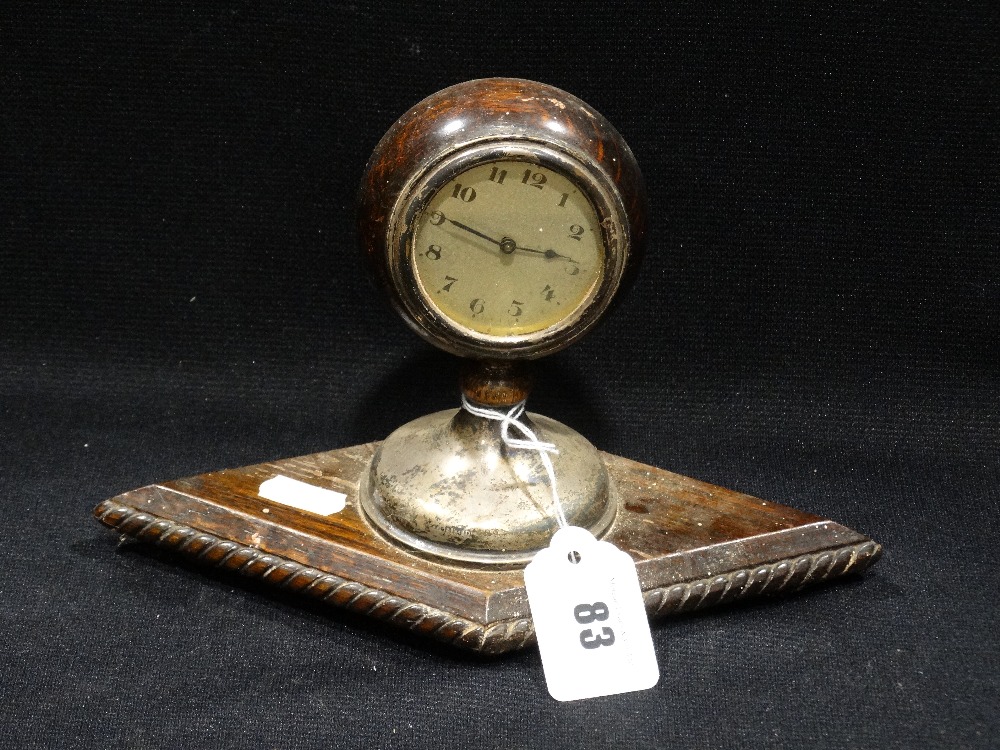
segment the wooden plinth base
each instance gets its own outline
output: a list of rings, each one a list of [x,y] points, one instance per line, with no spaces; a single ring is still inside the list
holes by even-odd
[[[136,489],[100,503],[94,512],[98,520],[122,534],[163,547],[207,565],[221,567],[475,651],[497,653],[522,648],[535,640],[521,570],[466,567],[425,559],[390,542],[369,525],[358,505],[358,483],[378,445],[374,443],[197,476]],[[606,538],[635,559],[649,615],[664,616],[761,595],[789,593],[811,584],[864,570],[880,558],[881,545],[855,531],[816,516],[608,454],[603,454],[619,498],[618,516]],[[323,517],[265,500],[257,495],[260,483],[280,474],[347,494],[345,510]]]

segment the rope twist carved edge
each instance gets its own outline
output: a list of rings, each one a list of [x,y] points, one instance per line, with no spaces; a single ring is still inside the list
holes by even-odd
[[[531,618],[519,618],[485,625],[229,540],[108,500],[98,505],[93,514],[102,523],[124,535],[180,554],[202,564],[223,569],[335,606],[354,611],[461,648],[487,654],[496,654],[520,649],[536,641]],[[646,608],[652,618],[677,614],[754,596],[785,593],[844,574],[863,571],[878,559],[882,547],[872,541],[726,573],[718,576],[644,591]]]
[[[369,616],[465,649],[492,654],[519,649],[534,641],[534,632],[530,618],[504,621],[486,626],[428,606],[232,541],[110,501],[103,501],[93,513],[100,522],[126,536],[164,548],[187,557],[198,563],[234,572],[298,594]]]
[[[644,591],[645,607],[652,618],[684,613],[708,607],[761,596],[789,594],[806,587],[849,574],[859,574],[876,562],[881,555],[882,549],[876,542],[869,540],[860,543],[804,554],[800,556],[759,565],[755,567],[727,572],[714,577],[684,582]]]

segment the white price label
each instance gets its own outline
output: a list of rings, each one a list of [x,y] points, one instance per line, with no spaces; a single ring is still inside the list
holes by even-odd
[[[563,702],[652,688],[659,680],[659,671],[635,565],[630,556],[607,542],[597,541],[591,533],[579,527],[565,527],[555,533],[548,548],[538,552],[523,573],[548,689],[553,698]]]
[[[282,475],[278,475],[263,482],[259,485],[258,495],[265,499],[302,510],[321,515],[329,515],[340,512],[346,505],[346,494],[320,487]]]

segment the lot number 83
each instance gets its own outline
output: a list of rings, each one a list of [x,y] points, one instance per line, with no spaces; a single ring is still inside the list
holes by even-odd
[[[584,625],[596,622],[606,621],[609,617],[609,611],[607,605],[603,602],[598,601],[591,604],[579,604],[574,609],[574,616],[577,622]],[[595,634],[592,628],[587,628],[581,631],[579,636],[581,645],[586,649],[594,649],[604,646],[612,646],[615,642],[615,635],[612,627],[602,626],[600,634]]]

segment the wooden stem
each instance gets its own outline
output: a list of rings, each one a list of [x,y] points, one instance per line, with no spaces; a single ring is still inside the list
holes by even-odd
[[[530,392],[533,381],[528,364],[522,361],[488,361],[466,360],[460,374],[460,384],[465,397],[476,403],[493,407],[509,407],[526,399]]]

